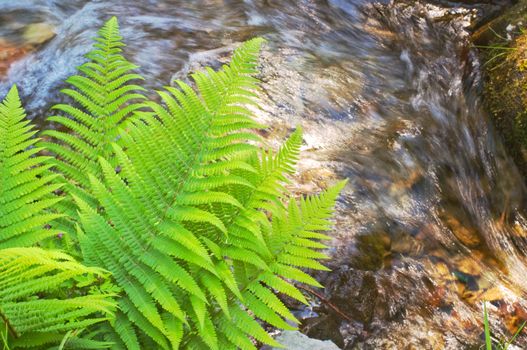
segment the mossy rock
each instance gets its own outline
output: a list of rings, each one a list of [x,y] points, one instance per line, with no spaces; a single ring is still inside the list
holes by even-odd
[[[485,104],[492,117],[497,128],[500,133],[509,152],[515,160],[524,176],[527,176],[527,29],[506,32],[506,27],[511,25],[521,29],[523,25],[527,25],[527,1],[522,1],[499,18],[493,23],[488,24],[485,32],[476,33],[476,43],[488,47],[495,47],[482,49],[482,58],[485,76],[484,95]],[[511,34],[514,36],[510,41],[504,41],[506,36]]]

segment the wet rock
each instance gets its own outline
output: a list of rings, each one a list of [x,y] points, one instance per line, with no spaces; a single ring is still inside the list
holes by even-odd
[[[371,338],[363,342],[352,348],[358,350],[372,350],[376,349],[397,350],[401,349],[416,350],[449,350],[472,349],[459,341],[455,336],[446,330],[442,329],[430,329],[426,326],[427,322],[423,317],[417,317],[412,323],[405,321],[400,324],[391,324],[382,330],[382,336]]]
[[[46,42],[55,35],[53,25],[46,23],[33,23],[24,27],[22,37],[14,36],[14,41],[7,40],[0,38],[0,79],[6,74],[12,64],[37,48],[37,46]]]
[[[507,35],[508,28],[510,28],[525,20],[525,11],[527,11],[527,1],[523,0],[518,0],[515,5],[511,5],[507,8],[502,9],[495,18],[485,23],[476,30],[471,36],[472,41],[479,45],[486,45],[497,39],[495,36],[503,34]]]
[[[478,276],[473,275],[461,272],[462,271],[457,270],[453,272],[454,276],[456,276],[459,281],[463,286],[458,289],[463,292],[459,293],[466,298],[466,293],[467,292],[477,291],[479,289],[478,286]]]
[[[507,310],[503,315],[506,321],[505,324],[507,329],[511,335],[516,334],[520,326],[522,326],[524,322],[527,322],[527,309],[521,306],[517,303],[512,305],[513,309],[513,313]],[[525,330],[521,333],[524,334]]]
[[[373,271],[382,268],[385,258],[389,253],[391,241],[389,235],[383,231],[377,231],[377,232],[361,234],[357,237],[356,246],[353,250],[350,251],[350,265],[361,270],[371,270]]]
[[[481,241],[476,230],[469,226],[462,225],[460,221],[455,217],[449,215],[446,219],[446,223],[449,227],[454,235],[465,245],[469,247],[476,247],[480,245]]]
[[[492,21],[502,13],[504,9],[512,6],[517,0],[459,0],[455,1],[445,0],[427,0],[426,2],[433,6],[441,5],[440,9],[435,11],[441,20],[451,20],[462,15],[466,17],[465,21],[466,21],[469,29],[476,30]]]
[[[322,315],[324,316],[313,318],[309,318],[303,321],[301,328],[303,333],[312,338],[323,340],[330,340],[335,344],[340,347],[344,347],[344,339],[339,329],[340,325],[340,320],[336,319],[336,318],[329,315]]]
[[[393,192],[397,192],[406,190],[410,189],[415,186],[418,182],[422,181],[424,177],[422,172],[416,169],[413,169],[407,178],[400,179],[392,185],[391,191]]]
[[[463,257],[454,264],[458,267],[459,272],[460,271],[466,274],[477,276],[477,275],[481,275],[482,271],[481,261],[476,261],[474,258],[470,257]]]
[[[334,271],[325,282],[326,289],[326,293],[329,297],[329,302],[338,308],[340,312],[346,315],[365,324],[369,324],[373,317],[376,305],[377,298],[379,293],[375,276],[372,272],[368,271],[352,270],[341,269],[340,271]]]
[[[518,222],[516,222],[513,227],[513,231],[516,236],[519,237],[523,238],[527,238],[527,229],[523,225]]]
[[[501,288],[497,287],[493,287],[483,291],[479,296],[480,300],[483,300],[491,302],[504,299],[504,294]]]
[[[302,193],[313,193],[322,189],[328,188],[330,184],[334,183],[336,180],[336,174],[330,170],[326,168],[310,168],[305,170],[300,173],[298,179],[298,184],[300,185]]]
[[[406,232],[402,231],[396,233],[392,239],[392,241],[390,249],[393,254],[412,255],[416,255],[422,252],[423,248],[423,244],[414,237]]]

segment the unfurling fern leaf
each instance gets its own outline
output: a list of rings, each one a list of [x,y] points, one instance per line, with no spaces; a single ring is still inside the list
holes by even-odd
[[[89,285],[107,274],[100,269],[86,267],[76,262],[66,254],[29,246],[39,243],[57,233],[47,225],[57,218],[59,214],[51,214],[46,211],[60,199],[51,194],[61,186],[53,183],[55,176],[48,172],[46,162],[50,158],[35,155],[43,149],[32,147],[38,140],[32,137],[35,133],[27,120],[18,95],[17,88],[13,87],[0,105],[0,326],[4,343],[9,342],[11,348],[34,348],[41,349],[45,345],[59,344],[67,332],[85,328],[108,319],[111,314],[114,305],[107,295],[95,292],[82,293],[82,289],[73,290],[72,286]],[[76,343],[84,349],[105,344],[72,336],[70,345]],[[72,291],[76,295],[67,295]]]

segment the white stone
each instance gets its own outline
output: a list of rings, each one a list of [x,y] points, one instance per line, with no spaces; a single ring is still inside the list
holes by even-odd
[[[275,338],[280,343],[286,347],[281,350],[342,350],[336,346],[333,342],[329,340],[323,341],[315,339],[310,338],[303,334],[297,331],[285,331]],[[279,348],[272,348],[272,350],[279,350]]]

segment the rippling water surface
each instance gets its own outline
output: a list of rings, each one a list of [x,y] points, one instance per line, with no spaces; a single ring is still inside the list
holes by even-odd
[[[0,39],[16,47],[26,46],[25,29],[33,23],[50,23],[56,35],[13,64],[0,82],[0,96],[14,83],[18,84],[31,117],[43,126],[49,106],[64,99],[58,92],[64,79],[82,63],[97,29],[111,15],[119,16],[128,58],[139,65],[151,89],[170,84],[173,79],[187,79],[188,73],[205,65],[219,66],[240,42],[258,35],[269,40],[262,55],[263,106],[256,116],[271,125],[268,136],[271,143],[284,137],[293,126],[302,124],[307,131],[296,191],[317,191],[335,178],[349,177],[349,184],[339,205],[330,274],[319,276],[327,284],[326,298],[346,316],[323,304],[312,311],[320,317],[306,320],[305,332],[332,339],[342,347],[418,349],[471,348],[481,334],[481,300],[491,300],[494,325],[507,332],[527,316],[524,299],[527,289],[526,248],[527,226],[524,215],[525,187],[515,167],[507,157],[480,104],[478,63],[466,42],[465,21],[457,15],[442,17],[436,10],[419,5],[336,0],[316,1],[119,1],[115,0],[85,1],[0,1]],[[316,321],[321,319],[339,332],[332,334]]]

